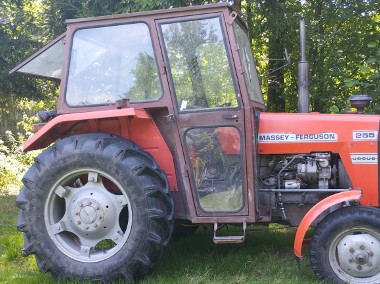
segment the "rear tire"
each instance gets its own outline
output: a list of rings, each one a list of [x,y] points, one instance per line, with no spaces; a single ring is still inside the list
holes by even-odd
[[[133,280],[144,277],[160,257],[171,236],[173,228],[173,201],[165,174],[158,167],[152,157],[131,142],[115,136],[106,134],[84,134],[65,138],[46,150],[37,157],[34,165],[28,170],[23,179],[24,185],[16,202],[20,210],[17,228],[24,233],[24,249],[20,252],[24,256],[34,253],[40,271],[49,271],[57,279],[88,279],[106,282],[116,279],[124,279]]]
[[[310,258],[312,267],[317,277],[324,280],[328,280],[334,283],[380,283],[380,210],[376,208],[357,206],[341,208],[325,217],[317,226],[312,237],[310,248]]]

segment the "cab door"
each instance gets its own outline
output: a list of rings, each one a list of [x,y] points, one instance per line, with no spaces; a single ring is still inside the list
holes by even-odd
[[[203,16],[178,18],[158,21],[157,24],[160,35],[160,43],[163,50],[173,101],[173,112],[170,119],[177,124],[178,133],[180,137],[177,149],[181,149],[186,163],[182,178],[189,182],[188,194],[194,201],[196,217],[248,215],[248,200],[247,196],[246,167],[244,116],[242,101],[239,94],[233,69],[233,64],[222,13],[216,13]]]

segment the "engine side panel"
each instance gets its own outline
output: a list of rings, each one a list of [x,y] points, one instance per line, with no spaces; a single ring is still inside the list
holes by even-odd
[[[262,113],[260,119],[258,138],[258,155],[282,155],[318,153],[324,152],[338,155],[352,184],[353,188],[363,190],[363,197],[360,202],[364,205],[375,206],[379,206],[378,161],[378,146],[379,116],[375,115],[368,116],[343,114],[337,115],[310,113],[306,114]]]

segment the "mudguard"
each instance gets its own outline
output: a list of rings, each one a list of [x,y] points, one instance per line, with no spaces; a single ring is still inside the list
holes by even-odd
[[[294,245],[294,253],[298,260],[302,258],[302,246],[305,235],[310,226],[315,219],[323,212],[329,208],[339,203],[352,201],[360,199],[362,194],[361,190],[351,190],[334,194],[324,199],[312,207],[304,217],[300,223],[296,233]]]
[[[96,123],[96,121],[103,119],[115,118],[124,117],[134,117],[139,118],[150,119],[150,115],[146,111],[142,109],[128,108],[117,110],[97,111],[85,113],[76,113],[59,115],[50,121],[31,137],[24,143],[23,148],[23,152],[45,148],[58,139],[62,138],[62,136],[68,136],[68,131],[72,131],[72,130],[78,123],[86,121],[90,123]],[[89,128],[87,132],[90,132]]]
[[[143,149],[151,154],[157,162],[162,170],[166,173],[172,191],[177,191],[178,189],[174,166],[173,157],[166,143],[157,126],[148,112],[144,109],[132,108],[122,108],[113,110],[97,111],[82,113],[63,114],[54,118],[41,128],[23,144],[23,152],[45,148],[55,141],[75,134],[88,133],[105,133],[117,135],[134,142]]]

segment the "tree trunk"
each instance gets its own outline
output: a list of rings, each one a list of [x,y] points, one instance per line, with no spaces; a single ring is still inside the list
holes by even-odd
[[[268,10],[267,22],[269,33],[269,40],[268,44],[269,52],[269,59],[278,59],[283,58],[284,50],[284,43],[283,38],[286,31],[284,29],[285,25],[279,25],[278,23],[285,20],[284,17],[284,10],[281,6],[280,2],[276,0],[266,0],[265,4]],[[284,69],[278,69],[282,66],[283,62],[276,60],[269,60],[268,67],[269,72],[268,85],[268,98],[267,105],[269,111],[280,112],[285,112],[284,80]]]

